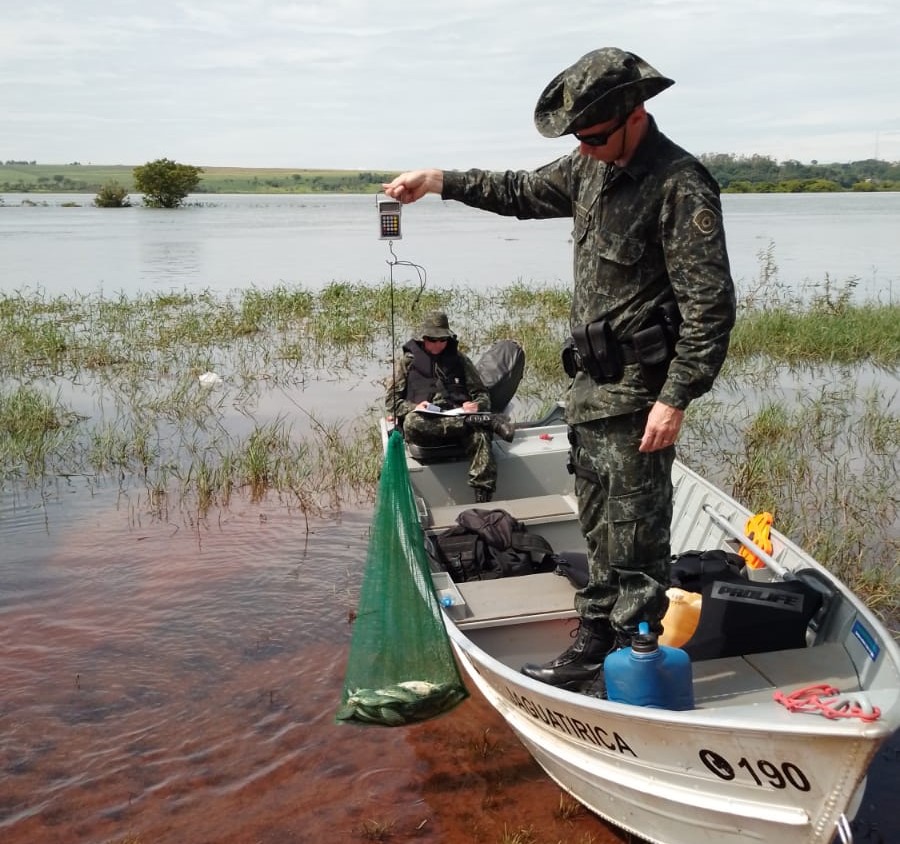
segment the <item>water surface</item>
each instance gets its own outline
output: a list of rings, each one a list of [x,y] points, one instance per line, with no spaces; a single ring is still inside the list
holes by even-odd
[[[539,841],[604,844],[626,839],[589,814],[570,822],[558,819],[559,790],[537,767],[501,720],[477,695],[442,719],[398,731],[333,724],[368,540],[369,504],[352,502],[343,514],[308,520],[287,501],[234,499],[231,508],[202,517],[171,502],[168,509],[151,506],[141,485],[117,487],[117,478],[71,477],[31,490],[6,488],[0,495],[0,665],[0,839],[6,844],[97,842],[149,844],[354,841],[367,820],[394,824],[392,840],[456,844],[500,841],[504,830],[532,827]],[[387,244],[376,239],[375,197],[203,196],[178,211],[93,209],[88,197],[30,195],[48,206],[22,207],[23,195],[7,195],[0,211],[2,290],[43,287],[50,295],[209,289],[215,292],[292,283],[318,289],[333,280],[376,282],[389,276]],[[900,194],[724,196],[726,220],[735,276],[749,284],[758,271],[757,253],[773,242],[781,279],[792,285],[857,276],[863,293],[894,300],[900,272]],[[405,237],[393,245],[399,258],[420,262],[436,286],[502,287],[515,280],[568,285],[571,221],[518,222],[431,199],[404,210]],[[243,409],[228,382],[221,388],[231,434],[262,419],[285,415],[302,436],[312,413],[327,419],[354,419],[381,395],[374,368],[353,375],[264,390]],[[899,782],[897,739],[876,760],[857,827],[857,841],[899,841],[900,827],[890,807]],[[101,413],[83,384],[66,386],[65,398],[91,418]],[[864,376],[884,388],[897,389],[894,373]],[[417,283],[415,269],[396,267],[397,283]]]
[[[236,502],[232,509],[198,521],[185,514],[149,519],[137,494],[72,484],[41,501],[1,499],[0,542],[13,549],[0,563],[0,663],[4,676],[0,718],[0,839],[6,844],[121,842],[152,844],[279,842],[342,842],[360,840],[365,823],[391,824],[395,841],[472,842],[480,831],[497,841],[505,824],[535,825],[558,838],[574,828],[555,817],[560,795],[488,705],[475,697],[437,721],[398,730],[335,725],[354,608],[367,548],[368,508],[309,523],[277,503]],[[577,823],[599,843],[625,840],[586,813]]]
[[[54,295],[103,290],[107,293],[189,289],[225,292],[252,285],[266,289],[285,283],[317,289],[332,281],[377,283],[390,278],[388,243],[377,239],[376,196],[310,195],[195,195],[188,207],[172,210],[143,208],[101,209],[92,207],[92,195],[52,194],[4,194],[0,214],[0,259],[3,288],[42,287]],[[896,299],[900,285],[900,193],[724,195],[723,208],[733,274],[740,288],[751,288],[759,275],[759,254],[773,245],[780,280],[794,289],[823,282],[827,274],[834,283],[858,278],[860,296]],[[484,291],[516,281],[546,285],[571,284],[571,220],[518,221],[430,197],[403,210],[403,239],[394,243],[395,257],[424,266],[427,280],[438,287],[467,286]],[[396,282],[416,284],[420,274],[411,267],[395,267]],[[64,202],[78,202],[81,208],[61,207]],[[41,205],[23,207],[23,200]]]

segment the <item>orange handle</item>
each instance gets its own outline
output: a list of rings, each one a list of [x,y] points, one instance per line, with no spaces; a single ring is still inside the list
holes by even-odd
[[[750,517],[747,521],[745,527],[745,535],[767,554],[772,554],[773,547],[770,537],[770,528],[775,520],[770,512],[763,512]],[[760,569],[765,567],[765,563],[761,560],[750,550],[742,546],[736,552],[743,557],[748,568]]]

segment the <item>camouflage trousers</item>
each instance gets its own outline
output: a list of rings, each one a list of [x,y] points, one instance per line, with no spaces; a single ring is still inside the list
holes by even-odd
[[[576,472],[575,487],[581,527],[587,543],[590,576],[588,585],[576,593],[575,608],[583,618],[590,620],[609,620],[615,630],[629,637],[637,632],[638,623],[646,620],[657,633],[669,602],[665,593],[669,585],[670,543],[673,492],[671,470],[675,455],[674,446],[656,452],[642,453],[637,450],[649,413],[644,411],[574,425],[575,443],[573,447]]]
[[[468,485],[476,489],[483,489],[493,493],[496,487],[497,469],[491,446],[493,433],[489,427],[475,427],[468,424],[463,416],[443,416],[412,412],[403,419],[403,435],[410,442],[423,446],[445,445],[449,442],[459,441],[464,443],[470,462],[468,476]]]

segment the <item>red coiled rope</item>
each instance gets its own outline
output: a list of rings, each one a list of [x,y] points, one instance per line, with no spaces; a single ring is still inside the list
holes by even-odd
[[[804,712],[822,715],[830,719],[845,718],[857,718],[865,722],[871,722],[880,718],[881,712],[879,708],[868,703],[864,696],[859,693],[841,694],[839,690],[827,684],[818,684],[799,689],[789,694],[777,690],[773,696],[774,700],[783,705],[791,712]]]

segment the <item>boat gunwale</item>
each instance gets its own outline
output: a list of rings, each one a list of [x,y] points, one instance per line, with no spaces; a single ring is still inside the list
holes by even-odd
[[[732,706],[704,707],[678,711],[643,707],[596,698],[552,686],[530,678],[493,656],[471,640],[443,610],[445,625],[455,648],[473,665],[483,665],[493,673],[503,678],[509,685],[526,689],[540,697],[558,701],[594,712],[624,715],[634,720],[656,723],[676,723],[732,732],[738,723],[744,731],[748,722],[746,717],[735,717],[735,713],[752,704]],[[864,739],[868,741],[890,737],[897,728],[881,720],[866,722],[855,719],[835,720],[811,716],[795,725],[760,720],[758,727],[746,728],[746,732],[800,734],[813,738],[832,737]],[[900,702],[895,694],[894,709],[900,711]]]

